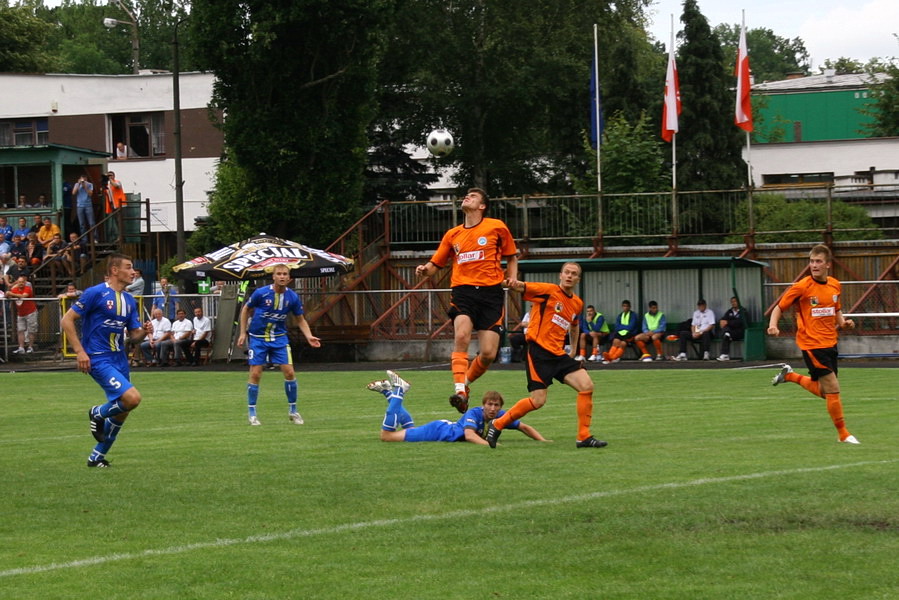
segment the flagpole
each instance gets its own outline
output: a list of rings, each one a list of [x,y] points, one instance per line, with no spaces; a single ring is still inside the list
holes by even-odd
[[[747,154],[747,184],[750,190],[753,186],[751,152],[751,137],[749,131],[745,131]],[[745,32],[745,8],[741,12],[741,21],[742,31]]]
[[[676,145],[677,131],[674,131],[672,135],[672,191],[676,190]],[[670,38],[670,46],[669,51],[673,57],[674,49],[674,16],[672,12],[670,16],[671,23]]]
[[[602,132],[600,116],[599,85],[598,52],[598,28],[595,22],[593,27],[594,39],[594,58],[593,63],[594,71],[595,91],[593,100],[595,121],[596,125],[596,162],[597,184],[597,192],[601,193],[602,189],[601,184],[601,138]]]

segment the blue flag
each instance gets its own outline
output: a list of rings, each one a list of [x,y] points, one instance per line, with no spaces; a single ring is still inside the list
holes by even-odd
[[[605,124],[602,106],[601,85],[596,78],[596,57],[594,57],[591,67],[590,82],[590,96],[591,100],[590,109],[590,141],[592,149],[597,149],[605,129]],[[599,137],[597,134],[597,114],[599,122],[598,127]]]

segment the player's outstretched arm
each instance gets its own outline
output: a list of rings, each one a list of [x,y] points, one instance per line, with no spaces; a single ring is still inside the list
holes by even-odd
[[[80,318],[80,315],[72,309],[69,309],[62,318],[60,323],[69,343],[75,352],[78,369],[84,373],[89,373],[91,369],[91,363],[90,358],[85,351],[78,336],[76,325],[76,321]]]
[[[550,443],[553,440],[547,440],[533,427],[524,423],[519,423],[518,430],[522,433],[531,438],[537,441]]]
[[[321,342],[320,338],[314,336],[311,331],[310,327],[303,314],[296,317],[297,326],[300,330],[311,347],[317,348],[321,346]]]
[[[772,311],[769,319],[769,323],[767,331],[768,335],[777,336],[780,332],[778,326],[779,321],[782,315],[782,311],[779,305],[775,305]]]

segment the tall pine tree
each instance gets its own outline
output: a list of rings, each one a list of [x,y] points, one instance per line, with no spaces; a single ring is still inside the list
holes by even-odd
[[[723,67],[725,62],[720,41],[710,28],[706,17],[702,15],[695,0],[685,0],[682,21],[684,28],[679,35],[682,40],[677,59],[682,107],[677,138],[677,184],[679,190],[702,190],[731,189],[745,184],[745,164],[741,156],[741,131],[734,126],[735,80],[732,72]]]

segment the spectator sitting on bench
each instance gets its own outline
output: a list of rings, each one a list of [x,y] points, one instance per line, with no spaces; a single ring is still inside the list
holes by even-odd
[[[631,304],[629,300],[624,300],[621,305],[622,311],[616,319],[612,334],[610,335],[611,343],[610,350],[602,353],[603,359],[602,364],[606,364],[618,362],[626,350],[628,343],[632,342],[634,338],[640,330],[641,320],[639,316],[631,310]]]
[[[745,311],[739,304],[739,299],[735,297],[730,298],[731,308],[723,315],[719,323],[721,330],[721,343],[720,354],[717,358],[718,361],[726,361],[730,360],[729,351],[731,341],[738,341],[743,339],[745,334]]]
[[[662,339],[665,334],[667,327],[667,320],[663,312],[659,312],[657,301],[650,301],[648,304],[648,311],[644,315],[642,323],[642,332],[635,337],[635,342],[641,352],[640,360],[644,362],[650,362],[653,360],[647,349],[646,342],[652,342],[656,352],[655,360],[659,361],[664,358],[664,354],[662,344]]]
[[[687,341],[699,341],[701,345],[702,357],[703,360],[710,360],[709,354],[711,343],[712,335],[715,325],[715,316],[712,310],[707,308],[707,304],[704,299],[700,299],[697,303],[697,309],[693,314],[690,331],[682,331],[678,334],[680,339],[679,354],[674,358],[679,361],[684,361],[688,360],[686,350]]]

